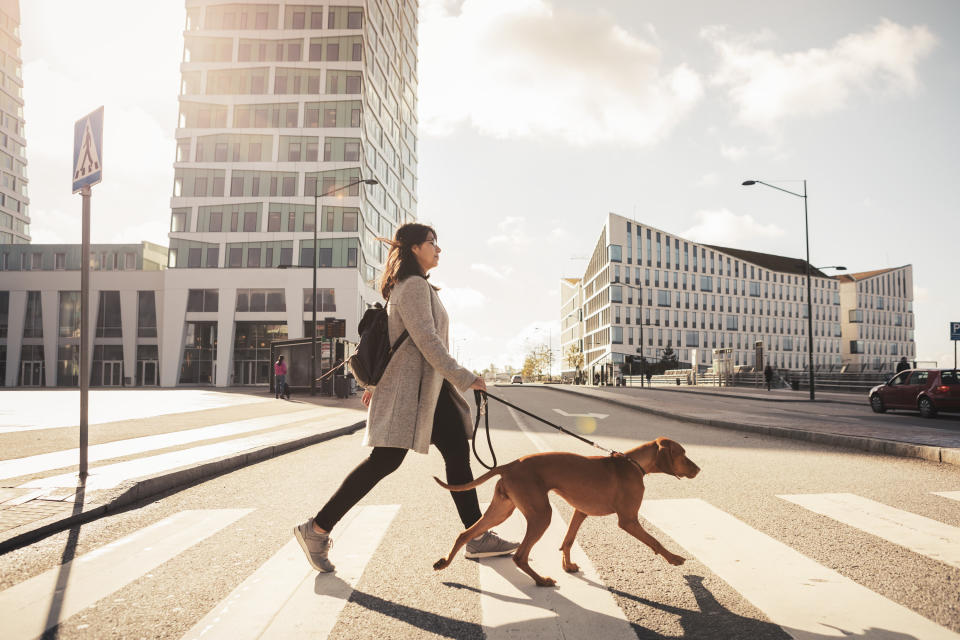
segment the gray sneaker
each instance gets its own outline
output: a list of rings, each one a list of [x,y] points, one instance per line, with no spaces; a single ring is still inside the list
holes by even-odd
[[[468,542],[466,546],[465,557],[469,559],[473,559],[506,555],[512,554],[518,547],[519,543],[507,541],[501,538],[493,531],[487,531],[483,535]]]
[[[314,569],[320,572],[331,572],[335,570],[335,566],[328,560],[328,554],[332,541],[328,533],[317,533],[313,527],[313,518],[294,528],[295,537],[305,553],[310,564]]]

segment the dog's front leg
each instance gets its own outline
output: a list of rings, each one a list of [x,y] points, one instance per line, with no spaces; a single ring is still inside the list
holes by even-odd
[[[565,537],[560,548],[562,555],[562,565],[564,570],[571,573],[580,571],[578,565],[572,562],[570,556],[571,548],[580,527],[587,516],[583,511],[576,510],[572,517]]]
[[[662,556],[671,564],[677,566],[681,565],[685,562],[684,558],[670,552],[656,539],[643,529],[635,515],[631,517],[625,517],[621,515],[618,523],[620,527],[648,546],[656,553]]]

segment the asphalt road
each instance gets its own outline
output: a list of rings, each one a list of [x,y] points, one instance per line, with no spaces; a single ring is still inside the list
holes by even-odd
[[[843,632],[823,626],[816,633],[782,622],[792,597],[772,604],[763,598],[789,582],[790,562],[803,558],[875,598],[836,614],[842,622],[859,616],[877,624],[843,629],[853,637],[876,637],[887,609],[929,625],[945,638],[960,631],[960,502],[932,492],[960,492],[960,469],[915,459],[892,458],[677,422],[545,388],[499,388],[499,395],[572,429],[582,429],[606,446],[621,450],[664,435],[679,441],[703,471],[691,481],[658,474],[645,477],[646,529],[672,551],[688,558],[684,566],[672,567],[618,527],[615,517],[588,518],[577,539],[596,570],[596,577],[539,591],[508,562],[495,570],[518,585],[514,593],[490,598],[489,569],[460,557],[446,570],[434,573],[431,564],[447,551],[460,529],[451,499],[430,478],[443,473],[440,454],[409,455],[400,469],[368,495],[360,506],[400,505],[372,553],[358,559],[338,558],[337,551],[356,542],[334,531],[333,559],[343,567],[356,560],[364,569],[332,623],[331,638],[413,638],[558,637],[567,622],[599,627],[616,623],[573,587],[585,586],[611,596],[630,633],[639,638],[797,638],[843,637]],[[290,541],[292,527],[314,513],[350,469],[366,455],[358,434],[329,441],[212,479],[61,534],[0,557],[0,620],[11,620],[9,604],[31,579],[52,575],[64,590],[47,594],[19,616],[61,621],[59,638],[181,638]],[[126,541],[190,510],[222,510],[222,526],[184,544],[184,548],[113,589],[99,583],[111,576],[87,577],[82,565],[133,546]],[[780,497],[846,493],[947,526],[938,546],[913,550]],[[501,463],[543,449],[595,454],[590,447],[492,403],[493,442]],[[560,621],[552,624],[547,609],[508,624],[500,621],[525,599],[549,591]],[[560,579],[559,552],[544,542],[534,548],[531,563],[542,573]],[[690,511],[702,517],[717,512],[717,522],[739,521],[734,539],[718,525],[686,524],[675,516]],[[333,576],[310,577],[308,594],[321,594],[333,584]],[[885,638],[935,637],[916,626],[911,632],[886,634]],[[569,520],[571,509],[554,496],[555,519]],[[761,567],[744,579],[737,567],[760,561]],[[292,624],[290,608],[266,613]],[[606,414],[593,420],[561,415],[555,408],[569,414]],[[481,501],[490,500],[493,481],[480,488]],[[819,578],[810,577],[797,593],[814,589]],[[764,565],[768,545],[782,553]],[[733,548],[746,540],[752,545],[746,553]],[[812,620],[824,612],[812,609],[804,618]],[[80,593],[96,600],[80,605]],[[253,611],[233,611],[229,615],[253,615]],[[116,562],[117,576],[128,565]]]

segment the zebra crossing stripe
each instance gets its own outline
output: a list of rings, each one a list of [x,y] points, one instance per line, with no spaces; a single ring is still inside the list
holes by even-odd
[[[811,511],[831,518],[938,561],[960,568],[960,529],[929,518],[891,507],[863,497],[847,493],[829,494],[802,494],[777,496]]]
[[[555,578],[558,588],[539,588],[528,575],[517,568],[510,557],[481,559],[479,570],[483,630],[487,640],[509,639],[578,638],[628,639],[635,640],[636,634],[579,544],[574,543],[571,558],[580,568],[580,573],[568,574],[562,568],[559,548],[566,531],[564,520],[555,511],[547,531],[534,548],[537,560],[530,559],[539,574]],[[496,529],[503,538],[521,540],[526,527],[524,518],[516,511]]]
[[[200,463],[263,446],[286,442],[309,436],[325,429],[340,426],[335,420],[326,424],[313,423],[225,441],[100,466],[90,469],[86,484],[86,491],[116,488],[126,481]],[[76,471],[38,479],[19,485],[19,488],[55,488],[76,486]]]
[[[375,551],[398,511],[400,505],[370,505],[355,508],[343,519],[334,532],[330,558],[337,568],[333,574],[319,574],[309,565],[299,544],[293,538],[253,573],[183,636],[184,640],[228,639],[232,640],[305,637],[317,639],[327,638],[360,578],[367,563]]]
[[[133,455],[160,449],[246,433],[275,427],[329,414],[314,409],[268,416],[155,435],[127,439],[90,446],[88,450],[88,461],[92,462]],[[76,465],[79,459],[79,450],[75,448],[0,461],[0,480]]]
[[[960,491],[948,491],[944,492],[932,492],[936,495],[950,499],[960,501]]]
[[[663,531],[797,640],[812,640],[827,637],[893,637],[959,640],[959,635],[823,566],[706,502],[698,499],[644,500],[640,515]]]
[[[216,533],[248,514],[252,509],[185,510],[0,592],[0,612],[4,640],[32,639],[38,637],[48,629],[123,587],[159,565],[173,558],[198,542]]]

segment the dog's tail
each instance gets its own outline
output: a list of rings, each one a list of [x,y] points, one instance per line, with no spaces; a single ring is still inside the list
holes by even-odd
[[[445,489],[457,492],[470,490],[482,484],[491,478],[502,473],[503,467],[498,466],[492,469],[478,478],[466,484],[450,485],[442,481],[434,475],[434,478],[439,485]]]

